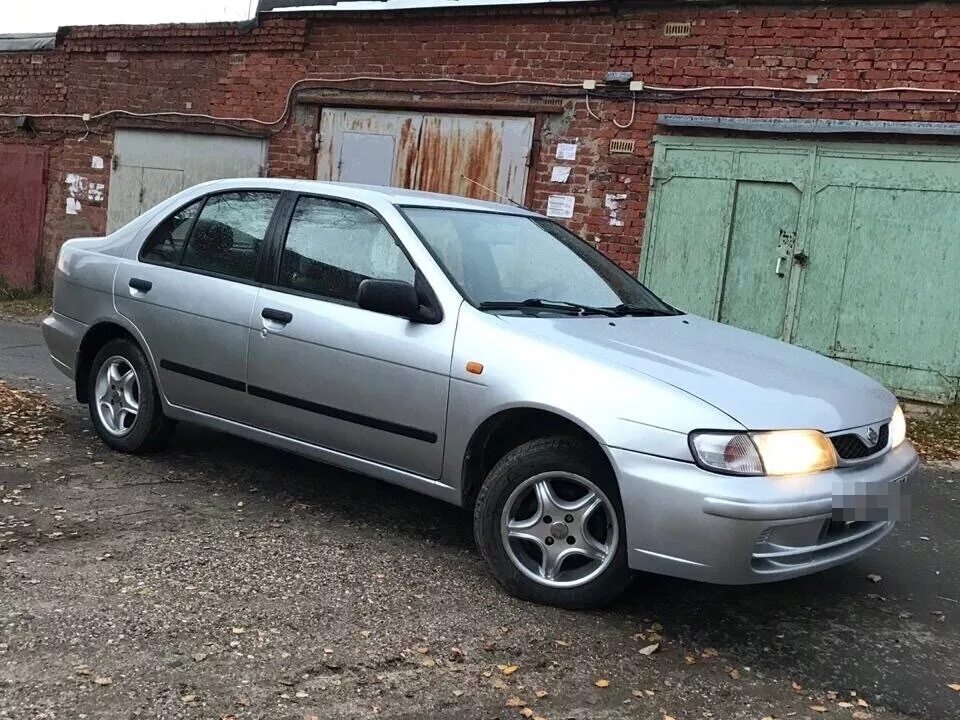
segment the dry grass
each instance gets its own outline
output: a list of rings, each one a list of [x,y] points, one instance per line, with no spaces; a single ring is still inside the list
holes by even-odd
[[[15,389],[0,379],[0,450],[10,450],[15,448],[32,447],[39,443],[46,434],[60,425],[60,420],[53,407],[43,395],[34,392]]]
[[[26,320],[30,321],[38,319],[49,313],[52,305],[52,298],[46,294],[40,294],[29,296],[22,296],[12,295],[0,288],[0,319],[22,321]]]
[[[908,437],[913,443],[924,460],[960,460],[960,406],[952,406],[938,414],[912,417],[907,417],[908,427]]]

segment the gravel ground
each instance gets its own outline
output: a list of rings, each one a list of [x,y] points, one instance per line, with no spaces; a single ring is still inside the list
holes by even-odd
[[[198,428],[181,425],[168,452],[145,458],[113,454],[94,437],[83,409],[69,403],[61,381],[5,374],[21,387],[37,387],[52,399],[61,426],[34,444],[0,451],[0,718],[522,718],[813,718],[955,718],[960,716],[960,694],[946,686],[960,681],[956,620],[960,590],[955,581],[958,475],[932,472],[946,493],[930,500],[940,506],[952,499],[942,536],[927,544],[898,530],[887,542],[894,549],[923,543],[925,555],[952,564],[930,587],[913,582],[928,567],[877,554],[812,578],[761,588],[721,588],[644,575],[611,610],[574,613],[515,601],[495,587],[474,547],[468,513],[401,489]],[[885,578],[877,585],[865,579],[880,568]],[[4,371],[0,331],[0,377]]]

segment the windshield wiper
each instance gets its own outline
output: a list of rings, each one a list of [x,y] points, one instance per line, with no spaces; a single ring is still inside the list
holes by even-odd
[[[680,312],[672,309],[662,309],[625,303],[617,306],[603,309],[608,311],[615,315],[620,316],[628,315],[642,317],[665,316],[671,316],[681,314]]]
[[[572,312],[578,315],[595,314],[610,316],[618,315],[613,308],[603,308],[590,306],[572,302],[549,300],[538,298],[530,298],[522,301],[491,301],[481,302],[478,306],[480,310],[520,310],[528,308]]]

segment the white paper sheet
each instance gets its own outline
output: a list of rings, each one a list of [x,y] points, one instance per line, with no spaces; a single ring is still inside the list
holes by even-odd
[[[548,217],[567,218],[572,218],[575,204],[575,197],[572,195],[551,195],[548,199],[547,210],[546,214]]]
[[[560,143],[557,145],[556,156],[557,159],[567,161],[572,161],[576,159],[577,151],[577,143]]]
[[[551,174],[551,182],[565,183],[569,178],[572,168],[568,166],[553,166]]]

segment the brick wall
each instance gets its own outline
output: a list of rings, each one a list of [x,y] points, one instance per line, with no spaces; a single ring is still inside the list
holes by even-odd
[[[100,112],[116,108],[138,112],[167,110],[270,119],[281,116],[291,84],[303,77],[373,75],[481,80],[528,79],[569,82],[601,78],[608,69],[628,69],[649,85],[765,85],[809,87],[808,76],[816,75],[817,87],[874,87],[909,84],[945,88],[960,87],[960,7],[950,2],[792,7],[749,3],[719,7],[621,2],[618,10],[599,5],[288,15],[264,18],[260,28],[244,35],[232,25],[66,28],[56,52],[0,54],[0,112]],[[602,119],[589,116],[581,93],[573,90],[556,113],[540,113],[527,197],[535,209],[544,210],[548,195],[559,192],[577,195],[576,216],[568,223],[631,272],[637,268],[647,200],[653,137],[659,113],[884,120],[957,121],[957,102],[950,96],[896,93],[865,97],[834,95],[798,98],[767,92],[708,91],[691,96],[654,92],[638,97],[632,125],[623,129],[631,114],[630,98],[598,100],[591,107]],[[79,120],[38,119],[39,135],[12,134],[9,120],[0,119],[0,141],[39,142],[50,145],[50,185],[44,243],[45,267],[49,269],[61,242],[68,237],[105,231],[105,209],[94,205],[78,216],[65,215],[65,177],[79,168],[91,175],[90,158],[97,154],[107,161],[96,182],[108,182],[113,127],[130,119],[114,118],[86,126]],[[313,101],[332,105],[357,101],[359,88],[372,106],[391,107],[415,100],[423,108],[457,110],[475,101],[520,113],[538,98],[473,88],[460,94],[440,93],[436,85],[357,83],[349,91],[331,84],[318,101],[321,83],[311,83]],[[313,176],[317,104],[296,104],[284,125],[270,135],[269,174],[303,177]],[[548,182],[557,142],[577,140],[579,151],[569,184]],[[635,155],[611,155],[607,148],[614,137],[635,139]],[[664,38],[665,22],[692,22],[690,37]],[[605,195],[624,194],[613,225]],[[209,122],[194,119],[185,128],[210,131]]]

